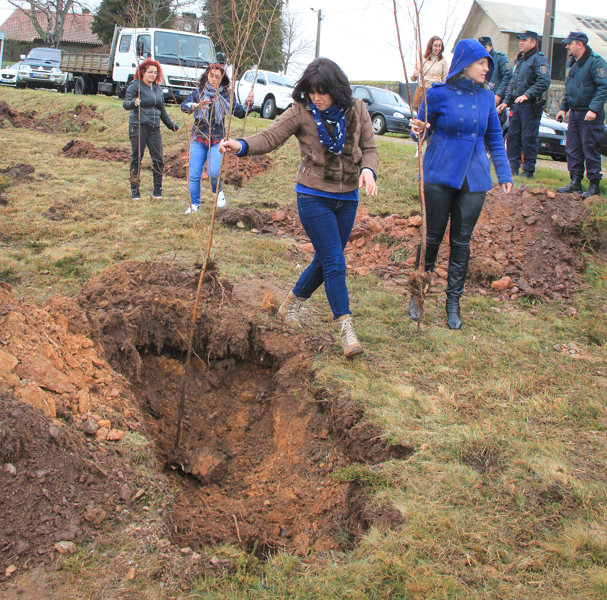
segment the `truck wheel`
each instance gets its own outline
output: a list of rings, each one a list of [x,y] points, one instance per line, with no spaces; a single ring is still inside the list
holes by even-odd
[[[265,119],[274,119],[277,114],[276,101],[272,98],[267,98],[262,106],[261,117]]]
[[[19,83],[16,83],[16,88],[19,89],[26,89],[26,84],[17,82]]]
[[[98,84],[97,80],[92,77],[87,77],[87,93],[91,95],[96,95],[98,92]]]
[[[75,83],[74,90],[74,94],[79,95],[88,95],[89,93],[87,78],[79,76]]]

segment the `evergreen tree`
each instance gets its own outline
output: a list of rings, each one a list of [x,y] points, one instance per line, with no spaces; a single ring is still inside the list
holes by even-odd
[[[263,69],[273,71],[281,71],[284,65],[283,45],[282,43],[284,34],[282,18],[283,0],[262,0],[260,9],[253,12],[251,0],[206,0],[202,15],[202,19],[206,32],[212,39],[218,51],[224,52],[238,72],[258,64]],[[248,19],[254,18],[248,42],[245,49],[235,47],[244,40]],[[268,29],[269,35],[261,61],[260,56]],[[238,56],[242,56],[241,64],[236,64]]]

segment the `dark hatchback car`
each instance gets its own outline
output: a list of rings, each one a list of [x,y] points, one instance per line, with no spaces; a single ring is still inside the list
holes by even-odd
[[[538,134],[539,146],[538,154],[550,156],[553,160],[560,161],[566,161],[566,147],[567,125],[554,119],[543,113],[541,120]],[[509,117],[502,126],[505,141],[507,145],[507,137],[509,122]]]
[[[353,93],[354,98],[359,98],[363,100],[367,106],[372,122],[374,131],[376,135],[382,135],[387,132],[400,133],[410,133],[410,126],[411,112],[409,106],[398,94],[386,89],[360,85],[352,85]]]

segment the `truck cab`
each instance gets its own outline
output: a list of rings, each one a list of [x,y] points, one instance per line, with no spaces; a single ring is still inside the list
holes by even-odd
[[[191,93],[204,69],[217,60],[213,43],[208,36],[180,31],[146,28],[142,29],[124,28],[118,31],[113,58],[113,80],[126,86],[133,76],[139,63],[149,57],[161,64],[164,77],[163,88],[166,100],[173,99],[179,102]]]

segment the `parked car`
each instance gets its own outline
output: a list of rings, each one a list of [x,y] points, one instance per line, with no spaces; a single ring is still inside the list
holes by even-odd
[[[566,146],[567,124],[557,121],[549,116],[547,113],[543,113],[540,123],[538,139],[539,141],[539,148],[538,153],[542,155],[547,155],[556,161],[566,161]],[[507,143],[507,137],[509,122],[509,114],[502,127],[505,142]]]
[[[410,133],[410,121],[412,114],[408,104],[396,93],[386,89],[359,85],[352,85],[353,94],[354,98],[361,98],[366,105],[372,120],[373,128],[376,135],[382,135],[387,132],[400,133]]]
[[[61,71],[60,65],[63,51],[58,49],[41,47],[30,50],[27,56],[21,55],[22,62],[18,68],[16,86],[17,88],[36,87],[40,87],[56,89],[64,93],[67,89],[66,85],[68,74]]]
[[[19,66],[22,62],[18,62],[10,66],[0,70],[0,84],[5,85],[16,86],[16,77]]]
[[[254,96],[253,109],[259,111],[262,118],[273,119],[278,115],[291,106],[293,101],[292,96],[296,80],[287,76],[272,72],[259,70],[257,76],[254,87]],[[246,71],[235,87],[236,97],[239,103],[243,104],[251,90],[255,77],[256,69]]]

